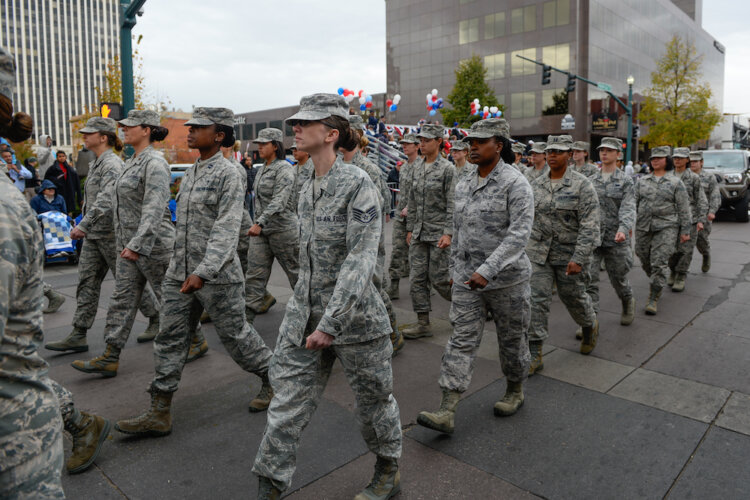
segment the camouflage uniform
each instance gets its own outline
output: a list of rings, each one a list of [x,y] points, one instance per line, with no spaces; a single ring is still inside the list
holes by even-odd
[[[457,177],[454,166],[438,154],[434,163],[428,164],[424,161],[417,164],[413,172],[408,201],[407,232],[413,233],[409,250],[411,294],[414,311],[418,313],[425,313],[431,311],[430,284],[446,300],[450,301],[451,294],[449,282],[450,278],[448,268],[449,250],[437,248],[437,244],[442,235],[452,235],[453,227],[454,194]],[[436,138],[442,136],[442,127],[438,125],[424,125],[418,137]]]
[[[570,165],[575,171],[584,175],[590,178],[597,174],[599,170],[596,165],[589,162],[587,162],[582,166],[578,166],[573,163]],[[585,151],[586,153],[590,153],[590,143],[583,141],[575,141],[572,146],[572,150]]]
[[[708,207],[707,214],[716,214],[721,206],[721,195],[715,175],[707,172],[705,170],[701,170],[699,175],[704,193],[707,199]],[[710,246],[709,237],[711,232],[712,222],[706,219],[703,231],[699,232],[697,236],[696,247],[701,254],[710,256]],[[698,160],[702,160],[702,152],[690,152],[690,161]]]
[[[553,285],[557,284],[557,293],[575,322],[582,327],[590,327],[595,323],[596,315],[590,298],[586,292],[586,266],[590,261],[594,249],[600,245],[599,207],[595,190],[588,178],[568,167],[559,183],[552,183],[549,174],[538,177],[531,184],[534,196],[534,221],[529,242],[526,251],[532,263],[531,292],[531,317],[529,331],[529,340],[539,342],[548,339],[548,318]],[[566,275],[567,265],[572,261],[584,268],[582,272],[574,275]],[[566,136],[559,136],[548,139],[547,150],[559,147],[555,141]]]
[[[116,278],[117,267],[116,263],[118,254],[115,241],[112,211],[102,210],[111,204],[106,199],[110,196],[112,187],[119,177],[123,169],[123,161],[109,148],[92,163],[85,182],[84,197],[82,212],[83,216],[77,227],[86,234],[82,246],[78,267],[78,281],[76,293],[77,305],[72,324],[76,328],[87,330],[92,327],[98,308],[102,282],[110,269]],[[116,123],[108,118],[95,117],[91,119],[80,133],[91,133],[103,131],[117,132]],[[155,305],[155,297],[150,289],[145,288],[139,308],[145,317],[158,319],[159,313]]]
[[[533,163],[528,166],[522,168],[521,172],[527,179],[531,183],[535,179],[540,176],[549,175],[549,166],[545,163],[544,167],[540,169],[536,169]],[[544,153],[546,146],[546,142],[535,142],[531,149],[529,153]]]
[[[467,158],[463,166],[459,166],[456,162],[454,165],[457,175],[457,179],[460,179],[462,175],[472,170],[472,169],[468,167],[475,166],[470,163]],[[450,151],[469,151],[469,145],[466,141],[459,140],[454,143]]]
[[[411,184],[411,180],[415,167],[422,159],[418,157],[414,162],[408,162],[402,165],[399,177],[399,190],[397,206],[392,222],[392,248],[391,259],[389,267],[389,277],[392,282],[398,282],[401,277],[408,276],[409,268],[408,254],[409,248],[406,242],[406,218],[401,216],[401,212],[407,205],[409,190]],[[414,134],[406,134],[401,142],[409,142],[414,144],[419,143]]]
[[[301,190],[306,180],[311,179],[314,175],[314,165],[311,159],[308,159],[305,163],[300,165],[298,164],[296,168],[295,185],[292,200],[292,205],[296,213],[298,208],[299,196]]]
[[[488,311],[492,313],[496,328],[503,374],[512,382],[522,382],[528,375],[530,357],[527,336],[530,313],[530,287],[531,265],[525,251],[534,217],[532,190],[527,180],[509,165],[500,160],[484,180],[479,177],[476,165],[469,167],[456,186],[450,268],[453,285],[450,318],[454,331],[447,345],[442,359],[439,385],[444,389],[463,392],[469,388],[476,353],[480,344]],[[483,289],[471,290],[466,283],[476,271],[489,282]],[[469,137],[484,137],[481,122],[472,126]]]
[[[63,459],[62,423],[58,403],[47,375],[48,365],[37,352],[42,340],[42,270],[44,259],[44,248],[36,217],[25,198],[5,175],[0,175],[0,281],[0,454],[2,461],[0,468],[0,498],[65,498],[60,478]],[[6,91],[6,69],[13,69],[13,59],[0,47],[0,92],[10,98]]]
[[[692,221],[689,200],[685,187],[678,177],[671,175],[656,176],[649,174],[639,179],[635,187],[635,196],[637,213],[636,226],[636,244],[635,251],[645,272],[651,279],[652,293],[660,292],[666,283],[669,257],[674,253],[678,235],[689,234]],[[663,154],[660,150],[651,154]]]
[[[514,142],[511,146],[512,151],[516,154],[524,155],[526,152],[526,148],[524,144],[519,142]],[[520,161],[517,163],[513,163],[512,166],[517,170],[523,173],[525,167]]]
[[[250,238],[250,258],[246,275],[247,306],[257,313],[262,310],[266,289],[270,276],[274,258],[278,260],[285,272],[292,290],[295,286],[298,278],[299,268],[298,256],[299,248],[298,222],[294,202],[295,176],[294,167],[285,160],[276,160],[260,167],[254,181],[255,201],[255,223],[262,227],[261,235]],[[283,141],[282,131],[276,129],[262,129],[254,142]]]
[[[669,258],[669,269],[676,273],[686,274],[692,261],[693,251],[696,245],[698,231],[696,225],[699,221],[705,225],[706,221],[706,215],[708,211],[708,202],[699,176],[691,171],[688,164],[682,174],[672,170],[667,175],[673,176],[681,180],[687,192],[690,204],[691,210],[692,223],[690,229],[690,239],[683,243],[677,238],[675,253]],[[689,158],[689,148],[675,148],[673,155],[678,157]]]
[[[300,227],[300,279],[286,310],[269,373],[274,396],[268,409],[268,420],[253,468],[254,473],[270,479],[282,492],[288,487],[295,469],[296,453],[302,431],[309,421],[322,395],[335,360],[339,360],[357,401],[357,415],[363,436],[369,448],[380,457],[396,459],[401,455],[401,427],[398,405],[392,394],[392,385],[390,328],[385,307],[371,278],[376,268],[381,229],[380,195],[368,176],[360,169],[336,159],[330,170],[321,180],[317,191],[312,180],[305,183],[299,203]],[[323,350],[306,350],[305,338],[318,329],[335,337],[331,347]],[[305,101],[316,97],[304,98],[300,113],[291,118],[314,119],[317,115],[306,110]],[[342,98],[338,115],[346,116],[346,105]]]
[[[232,156],[229,160],[235,167],[238,173],[243,191],[243,206],[244,210],[242,216],[237,247],[237,252],[240,260],[243,276],[246,272],[248,267],[249,237],[247,234],[253,223],[250,216],[244,193],[247,193],[247,175],[244,167]]]

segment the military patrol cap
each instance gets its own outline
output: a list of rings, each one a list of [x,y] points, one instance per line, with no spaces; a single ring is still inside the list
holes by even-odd
[[[222,125],[230,127],[234,127],[234,114],[230,109],[226,108],[202,107],[196,107],[193,111],[192,118],[183,124],[187,126],[193,125],[198,126]]]
[[[251,142],[258,143],[279,142],[283,142],[283,133],[281,130],[274,128],[265,128],[258,133],[258,137]]]
[[[416,136],[419,138],[434,139],[440,139],[444,137],[444,126],[437,124],[423,124],[420,131]]]
[[[298,147],[296,141],[294,141],[290,148],[291,149],[298,149]]]
[[[686,147],[679,147],[674,149],[672,156],[674,158],[689,158],[690,154],[690,149]]]
[[[622,142],[620,139],[613,137],[606,137],[602,139],[601,144],[596,148],[599,149],[604,148],[611,149],[617,151],[622,151]]]
[[[547,145],[545,151],[553,150],[564,151],[571,151],[573,143],[571,135],[563,135],[555,136],[549,135],[547,141]]]
[[[2,47],[0,47],[0,94],[6,97],[12,101],[15,82],[15,61],[12,55]]]
[[[420,143],[415,134],[411,133],[410,133],[403,135],[403,138],[398,142],[402,143],[406,143],[417,144]]]
[[[517,142],[512,144],[511,148],[514,153],[523,154],[526,152],[526,148],[524,144],[519,142]]]
[[[113,119],[104,117],[93,117],[88,120],[84,128],[79,131],[82,134],[86,134],[102,132],[117,133],[117,123]]]
[[[571,149],[574,150],[589,152],[590,150],[590,143],[583,141],[574,141],[572,145]]]
[[[671,156],[671,150],[670,146],[660,146],[658,147],[654,147],[651,151],[650,158],[663,157],[667,157]]]
[[[156,127],[160,126],[160,119],[159,114],[154,111],[148,110],[129,110],[127,118],[126,118],[117,122],[121,125],[131,127],[140,125],[145,126]]]
[[[545,153],[545,149],[547,145],[545,142],[535,142],[532,146],[530,150],[531,153]]]
[[[703,160],[703,155],[702,151],[693,151],[692,153],[691,151],[689,157],[691,161],[699,161]]]
[[[463,141],[464,140],[459,140],[452,143],[452,147],[451,150],[464,151],[469,150],[469,145],[468,143]]]
[[[298,120],[316,121],[325,119],[331,116],[339,116],[343,118],[349,118],[348,107],[345,99],[341,96],[337,94],[318,93],[302,97],[300,101],[300,107],[299,111],[287,119],[287,121]]]
[[[466,137],[466,139],[485,139],[493,137],[503,137],[510,140],[510,127],[506,120],[502,118],[490,118],[478,121],[472,124],[469,133]]]
[[[365,130],[365,126],[363,120],[361,116],[357,114],[353,115],[348,115],[347,118],[349,122],[351,128],[361,130]]]

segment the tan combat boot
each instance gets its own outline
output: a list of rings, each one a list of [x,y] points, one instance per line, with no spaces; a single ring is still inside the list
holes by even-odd
[[[101,450],[104,442],[108,437],[111,425],[109,421],[99,416],[89,414],[84,412],[80,412],[79,423],[65,422],[65,428],[71,435],[73,440],[72,453],[66,464],[66,468],[70,474],[74,474],[82,472],[88,469],[93,463]]]
[[[419,413],[417,423],[423,426],[443,433],[452,434],[454,431],[454,424],[455,412],[461,396],[461,392],[443,389],[441,404],[439,408],[436,412],[431,412],[423,411]]]
[[[354,500],[388,500],[400,492],[400,474],[398,467],[397,460],[378,456],[375,466],[375,471],[372,479],[368,486],[364,490],[354,497]]]
[[[86,336],[87,331],[86,329],[74,327],[72,332],[63,340],[56,342],[52,342],[45,344],[45,348],[49,350],[58,351],[85,352],[89,349]]]
[[[418,319],[417,323],[401,329],[401,332],[406,339],[417,339],[423,337],[429,337],[434,336],[430,330],[429,312],[425,312],[423,313],[417,313]]]
[[[77,360],[71,363],[72,367],[80,371],[87,373],[95,373],[100,374],[105,377],[116,377],[119,364],[119,357],[121,350],[111,344],[107,344],[105,351],[102,355],[94,358],[88,361],[83,361]]]
[[[281,490],[275,487],[269,478],[263,476],[259,476],[259,488],[257,498],[259,500],[276,500],[280,499],[281,495]]]
[[[404,337],[401,332],[396,329],[390,333],[390,339],[392,343],[393,348],[393,352],[392,357],[394,357],[402,350],[405,345]]]
[[[634,317],[636,304],[635,303],[635,298],[631,296],[632,297],[622,300],[621,325],[627,326],[633,323]]]
[[[595,347],[597,343],[599,332],[599,322],[596,318],[594,324],[590,326],[582,328],[582,339],[580,349],[581,354],[587,355],[591,353]]]
[[[686,273],[677,273],[674,282],[672,286],[672,291],[678,293],[683,291],[685,287],[686,277]]]
[[[676,276],[676,272],[675,274],[674,270],[670,270],[670,273],[667,280],[667,286],[672,287],[675,282]]]
[[[48,298],[48,303],[47,307],[43,309],[43,314],[53,313],[60,309],[60,308],[66,300],[65,296],[56,291],[52,289],[48,289],[44,295]]]
[[[702,265],[701,269],[703,273],[707,273],[710,269],[711,265],[711,258],[709,253],[703,255],[702,261]]]
[[[204,310],[201,315],[198,322],[205,323],[211,322],[211,319],[208,313]]]
[[[260,374],[259,375],[262,381],[262,386],[258,394],[249,404],[248,408],[250,412],[259,412],[267,410],[273,397],[273,390],[271,387],[267,372]]]
[[[400,296],[399,281],[401,280],[397,279],[391,279],[391,284],[389,289],[388,292],[387,292],[391,300],[398,300]]]
[[[529,377],[535,373],[542,371],[544,367],[543,362],[542,353],[543,345],[543,341],[529,341],[529,349],[531,356],[531,360],[529,368]]]
[[[159,332],[159,316],[155,316],[157,317],[149,318],[149,324],[146,330],[136,338],[138,343],[143,343],[153,341],[155,337]]]
[[[257,312],[257,314],[264,314],[276,303],[276,299],[270,293],[266,292],[263,299],[263,302],[260,308]]]
[[[523,385],[522,382],[514,382],[507,380],[506,392],[502,400],[495,403],[494,408],[494,412],[495,416],[510,416],[516,413],[524,403]]]
[[[661,289],[657,289],[652,285],[650,290],[649,301],[645,309],[645,313],[648,315],[657,315],[657,304],[662,292]]]
[[[188,355],[186,359],[186,363],[191,362],[205,355],[208,350],[208,346],[207,342],[203,336],[196,334],[192,337]]]
[[[170,410],[173,393],[152,390],[151,395],[151,408],[144,413],[134,418],[119,421],[115,424],[115,428],[122,433],[146,436],[165,436],[171,433],[172,425],[172,419]]]

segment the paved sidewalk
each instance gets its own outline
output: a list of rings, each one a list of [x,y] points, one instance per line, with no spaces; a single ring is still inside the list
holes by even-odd
[[[486,327],[471,386],[458,408],[455,434],[447,437],[416,425],[417,412],[438,407],[441,393],[437,383],[442,352],[451,331],[448,321],[449,304],[437,295],[432,296],[435,337],[410,342],[393,363],[396,397],[400,405],[404,437],[401,499],[486,498],[750,498],[750,307],[750,225],[719,221],[712,232],[713,264],[710,273],[700,273],[700,255],[696,253],[684,293],[665,291],[655,318],[642,314],[649,288],[645,273],[637,266],[630,274],[637,298],[637,318],[629,328],[619,325],[620,304],[602,272],[601,332],[598,346],[590,356],[580,356],[574,334],[576,326],[556,297],[553,302],[544,371],[528,380],[525,406],[512,418],[495,418],[491,407],[505,393],[493,324]],[[188,498],[255,498],[258,483],[250,470],[265,424],[265,414],[249,414],[246,405],[261,385],[259,379],[242,371],[227,355],[210,323],[204,327],[211,349],[205,357],[187,366],[174,402],[174,430],[167,438],[137,439],[114,432],[93,468],[82,475],[62,477],[69,498],[183,499]],[[317,413],[304,433],[290,499],[352,498],[370,479],[374,462],[358,432],[352,394],[337,363]],[[81,355],[60,355],[41,349],[51,366],[50,375],[74,392],[77,406],[115,420],[139,413],[150,403],[146,388],[153,374],[152,346],[134,342],[147,323],[140,315],[123,355],[118,376],[111,380],[83,374],[70,367],[71,361],[100,355],[107,300],[114,286],[111,277],[104,284],[98,319],[89,334],[90,351]],[[45,317],[45,341],[59,340],[69,333],[75,302],[76,271],[70,266],[54,266],[46,269],[44,279],[69,298],[59,312]],[[291,290],[282,271],[275,265],[270,290],[279,300],[269,313],[258,317],[255,324],[267,343],[273,346]],[[400,323],[414,321],[406,280],[401,281],[401,299],[393,303]]]

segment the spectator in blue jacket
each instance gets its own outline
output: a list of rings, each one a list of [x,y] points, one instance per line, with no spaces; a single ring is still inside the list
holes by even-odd
[[[57,189],[55,185],[51,180],[45,179],[42,183],[39,193],[31,200],[30,204],[37,214],[41,214],[50,211],[57,211],[67,215],[67,209],[65,201],[62,195],[57,194]]]

